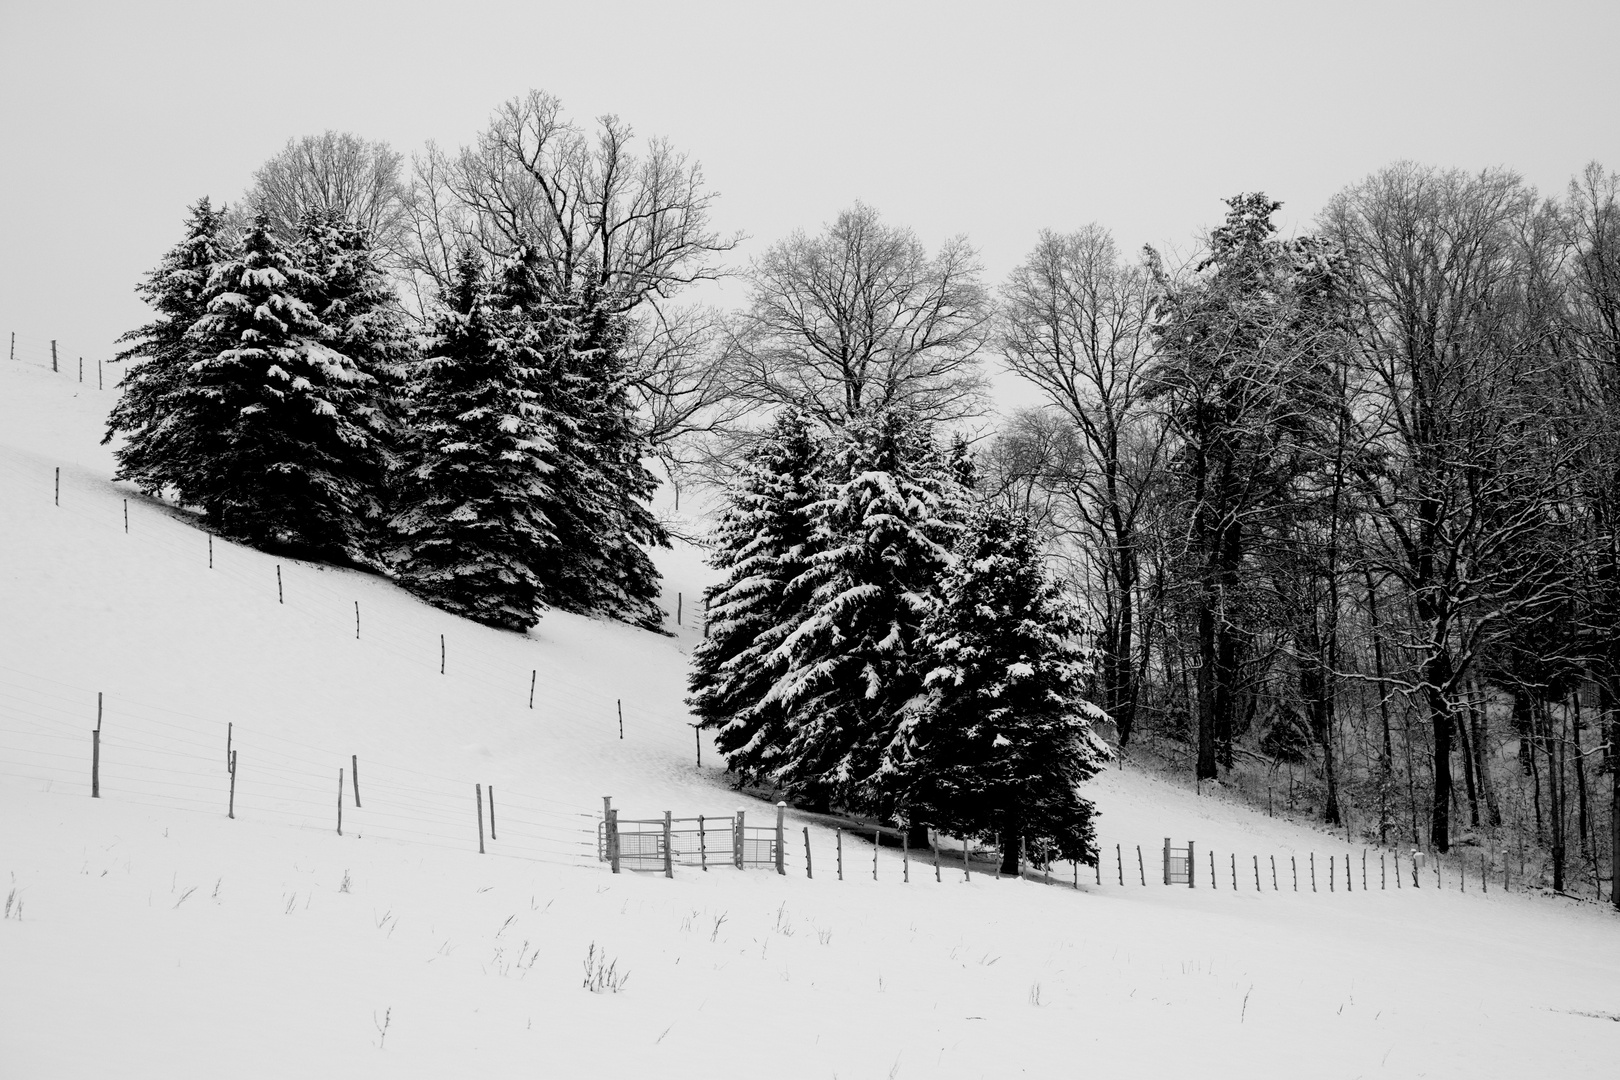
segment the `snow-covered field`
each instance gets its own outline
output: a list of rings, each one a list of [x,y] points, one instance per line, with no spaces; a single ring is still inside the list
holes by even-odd
[[[112,395],[20,363],[0,367],[0,896],[0,1078],[246,1076],[839,1077],[1172,1076],[1614,1076],[1620,1056],[1620,921],[1601,908],[1446,881],[1380,889],[1377,851],[1362,889],[1360,851],[1324,833],[1232,806],[1129,769],[1094,782],[1108,857],[1102,884],[999,880],[913,857],[907,884],[899,851],[860,840],[844,835],[845,880],[836,880],[833,831],[811,823],[815,878],[804,876],[801,821],[789,812],[790,871],[678,868],[675,877],[611,873],[594,856],[603,795],[628,816],[746,813],[765,825],[773,810],[728,790],[706,739],[701,770],[681,698],[704,567],[690,548],[661,554],[672,614],[680,591],[687,623],[673,638],[551,612],[527,638],[484,629],[431,610],[373,576],[291,562],[213,541],[179,515],[110,484],[111,456],[97,442]],[[1157,852],[1167,834],[1217,853],[1219,888],[1157,885]],[[479,855],[474,784],[496,789],[497,838]],[[615,962],[621,993],[582,988],[588,955]],[[102,695],[101,799],[87,797],[98,693]],[[1287,860],[1316,855],[1319,891],[1292,891]],[[227,738],[238,756],[234,820],[228,818]],[[336,833],[339,768],[345,769],[343,835]],[[1145,853],[1148,888],[1136,883],[1135,847]],[[1111,859],[1116,842],[1126,856],[1124,888]]]

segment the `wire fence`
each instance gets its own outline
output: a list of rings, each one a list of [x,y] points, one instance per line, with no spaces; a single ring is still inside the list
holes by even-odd
[[[572,865],[595,865],[596,814],[528,791],[485,786],[270,734],[233,720],[200,718],[122,696],[110,701],[102,694],[0,665],[0,776],[32,783],[48,791],[291,826]]]
[[[121,367],[69,344],[53,339],[36,338],[10,331],[8,343],[8,361],[49,370],[102,390],[116,387],[120,377]]]

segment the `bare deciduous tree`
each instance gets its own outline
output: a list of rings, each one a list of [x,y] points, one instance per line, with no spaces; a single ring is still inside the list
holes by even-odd
[[[1036,247],[1003,288],[996,339],[1008,368],[1039,388],[1073,426],[1085,458],[1085,468],[1061,483],[1102,585],[1092,607],[1100,617],[1105,708],[1115,722],[1122,743],[1129,743],[1137,701],[1135,662],[1137,595],[1140,579],[1137,520],[1149,487],[1143,481],[1157,466],[1163,431],[1142,408],[1143,373],[1150,354],[1154,288],[1151,276],[1141,268],[1122,264],[1109,231],[1092,224],[1068,235],[1043,230]]]
[[[272,229],[285,239],[296,235],[301,218],[308,212],[332,211],[367,230],[376,244],[394,255],[403,254],[406,235],[405,187],[401,175],[402,156],[383,142],[367,141],[353,134],[327,131],[322,134],[289,141],[284,149],[257,170],[248,201],[268,212]]]
[[[858,203],[813,237],[800,231],[773,246],[750,267],[751,296],[730,341],[740,383],[737,391],[761,407],[792,403],[831,427],[883,408],[904,407],[926,420],[954,420],[978,414],[983,404],[979,355],[986,342],[990,310],[975,252],[961,236],[947,241],[931,259],[912,230],[885,225],[874,208]]]
[[[1409,689],[1433,727],[1433,793],[1429,837],[1442,853],[1450,845],[1451,759],[1459,693],[1483,639],[1496,626],[1557,599],[1517,554],[1532,549],[1549,519],[1547,502],[1556,456],[1535,429],[1546,402],[1535,395],[1545,327],[1538,324],[1533,302],[1537,233],[1546,233],[1536,195],[1511,172],[1493,169],[1476,175],[1403,163],[1381,171],[1334,197],[1321,218],[1326,233],[1346,252],[1351,268],[1359,360],[1367,377],[1361,412],[1378,465],[1362,475],[1363,496],[1374,523],[1372,569],[1396,578],[1410,607],[1411,631],[1405,650],[1413,658]]]
[[[538,248],[558,289],[590,294],[612,314],[630,313],[650,299],[668,299],[686,285],[722,275],[718,257],[733,247],[738,238],[717,233],[709,220],[714,193],[707,187],[700,167],[661,139],[652,139],[638,154],[633,130],[616,116],[601,116],[592,134],[564,116],[559,99],[537,90],[503,103],[473,143],[451,156],[432,145],[416,163],[411,208],[416,244],[415,269],[438,280],[458,244],[467,243],[498,260],[524,244]]]

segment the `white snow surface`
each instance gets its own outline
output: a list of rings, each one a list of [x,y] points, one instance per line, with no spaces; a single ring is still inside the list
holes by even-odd
[[[1092,781],[1106,857],[1100,874],[1056,866],[1050,880],[1001,880],[913,854],[906,883],[900,851],[873,845],[845,832],[840,882],[832,828],[788,811],[788,874],[721,867],[614,876],[595,859],[594,830],[606,794],[626,817],[733,813],[767,825],[774,809],[729,790],[707,737],[700,770],[681,696],[707,569],[694,548],[659,553],[671,619],[681,591],[686,625],[670,638],[553,611],[527,636],[487,630],[430,609],[376,576],[295,562],[213,540],[178,512],[116,486],[100,427],[114,396],[18,363],[0,367],[0,890],[0,1077],[704,1077],[1614,1076],[1620,1029],[1620,923],[1604,908],[1447,880],[1380,889],[1377,850],[1362,888],[1360,847],[1124,767]],[[1166,835],[1198,844],[1198,889],[1158,885],[1158,854]],[[582,964],[594,948],[629,975],[620,993],[588,993]],[[474,783],[496,788],[497,835],[479,855]],[[98,691],[102,694],[101,799],[87,797]],[[360,808],[347,787],[337,835],[338,770],[359,757]],[[227,819],[226,727],[238,756],[236,819]],[[1309,852],[1317,859],[1318,891],[1303,886]],[[802,829],[809,828],[814,878],[805,877]],[[1290,888],[1288,858],[1299,861],[1303,891]],[[1209,888],[1206,851],[1225,877]]]

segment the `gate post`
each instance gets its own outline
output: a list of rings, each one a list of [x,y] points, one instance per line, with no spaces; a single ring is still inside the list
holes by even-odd
[[[673,878],[672,824],[672,811],[666,810],[664,817],[663,839],[664,843],[664,869],[666,878]]]
[[[736,810],[735,825],[735,832],[734,853],[736,867],[740,870],[745,868],[744,853],[745,821],[745,812],[741,807]]]
[[[778,874],[785,876],[784,846],[784,827],[785,801],[779,801],[777,808],[775,844],[775,863]]]
[[[1171,839],[1167,836],[1164,841],[1163,868],[1163,883],[1167,886],[1171,884],[1170,876],[1171,843]]]
[[[1188,840],[1188,886],[1190,889],[1195,887],[1195,872],[1196,864],[1194,846],[1194,841]]]

